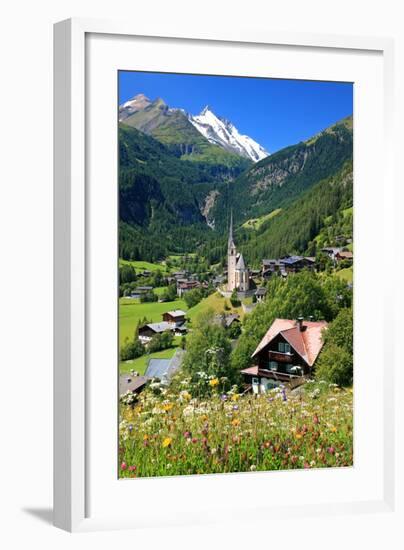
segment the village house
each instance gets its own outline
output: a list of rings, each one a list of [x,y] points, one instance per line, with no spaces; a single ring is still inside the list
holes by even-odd
[[[214,322],[221,325],[225,328],[229,328],[234,324],[240,324],[240,315],[236,313],[234,314],[219,314],[215,316]]]
[[[276,319],[258,345],[252,356],[255,365],[241,371],[246,387],[256,393],[263,393],[272,388],[284,384],[292,388],[302,384],[312,375],[315,364],[323,346],[322,332],[327,326],[327,321],[309,321],[299,318],[298,320],[284,319]]]
[[[181,297],[187,292],[196,288],[199,288],[201,285],[201,283],[195,280],[180,279],[178,280],[177,281],[177,294],[180,298]]]
[[[139,286],[133,290],[130,297],[133,298],[139,298],[143,295],[147,294],[153,291],[153,286]]]
[[[186,313],[182,310],[172,310],[174,311],[169,311],[162,314],[163,321],[170,323],[175,326],[180,326],[185,323],[185,319]]]
[[[267,289],[264,287],[259,287],[261,288],[257,288],[255,292],[256,301],[259,303],[263,301],[264,301],[265,297],[267,293]]]
[[[315,258],[294,255],[292,256],[287,256],[279,260],[283,265],[286,273],[294,273],[302,270],[303,269],[314,269],[315,265]]]
[[[146,324],[139,328],[138,335],[139,340],[142,344],[146,344],[150,342],[155,335],[170,331],[173,331],[173,325],[170,323],[163,321],[164,322],[150,323]]]
[[[336,256],[341,250],[341,248],[335,247],[325,247],[321,249],[321,253],[322,252],[328,256],[334,263],[336,260]]]
[[[353,253],[349,251],[345,250],[341,250],[337,252],[335,256],[336,261],[339,262],[345,260],[352,262],[353,260]]]
[[[120,397],[124,396],[125,394],[130,393],[137,395],[144,389],[149,379],[149,377],[132,374],[121,374],[119,380],[119,391]]]
[[[129,374],[124,374],[120,375],[119,384],[119,393],[121,397],[129,393],[131,393],[137,396],[146,386],[151,379],[156,379],[160,380],[162,384],[168,386],[173,376],[178,370],[181,367],[185,353],[185,351],[181,349],[177,349],[175,353],[171,359],[161,359],[155,358],[149,359],[144,375],[139,375],[133,371]]]
[[[290,273],[295,273],[304,269],[315,269],[315,257],[307,257],[295,255],[289,255],[278,259],[266,259],[262,260],[262,277],[267,280],[271,275],[276,274],[286,277]]]
[[[162,321],[160,322],[146,324],[139,328],[138,337],[141,343],[145,345],[150,342],[154,335],[166,332],[173,332],[174,336],[181,336],[187,334],[187,329],[185,326],[185,312],[181,310],[173,310],[162,314]]]

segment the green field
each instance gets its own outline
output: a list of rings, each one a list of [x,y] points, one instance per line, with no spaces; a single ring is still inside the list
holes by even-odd
[[[153,272],[160,270],[163,273],[168,271],[164,264],[156,263],[152,263],[145,261],[131,261],[119,259],[119,265],[130,265],[138,272],[142,272],[146,270]]]
[[[200,302],[195,306],[187,311],[187,317],[192,321],[201,313],[206,311],[210,309],[217,313],[222,313],[224,310],[225,302],[232,310],[226,310],[226,314],[234,313],[238,313],[242,315],[242,307],[236,308],[232,307],[229,299],[225,299],[219,292],[215,292]]]
[[[120,362],[119,368],[121,374],[130,372],[132,369],[136,371],[140,374],[144,374],[149,360],[153,358],[170,359],[174,354],[177,348],[174,347],[169,349],[164,350],[150,354],[146,354],[136,359],[124,362]]]
[[[264,222],[274,217],[280,213],[282,209],[280,208],[279,208],[272,211],[268,214],[261,216],[262,217],[247,220],[242,226],[243,227],[247,229],[252,229],[256,230],[260,228]]]
[[[178,309],[187,310],[186,303],[182,300],[178,300],[171,302],[157,303],[159,302],[145,303],[139,303],[138,301],[121,298],[119,306],[119,339],[121,346],[126,337],[132,338],[135,329],[139,320],[145,317],[152,322],[158,322],[162,320],[162,314],[168,311]]]
[[[336,272],[336,275],[347,282],[348,283],[352,283],[353,281],[353,266],[346,268],[340,270]]]

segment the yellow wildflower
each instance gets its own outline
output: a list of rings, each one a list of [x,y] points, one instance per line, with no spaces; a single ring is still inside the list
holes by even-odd
[[[338,429],[334,426],[331,426],[330,429],[331,432],[336,432],[337,430]]]
[[[232,423],[233,426],[238,426],[240,424],[240,420],[238,418],[234,418],[231,423]]]
[[[215,378],[211,380],[210,379],[209,383],[211,387],[214,387],[218,385],[219,383],[219,379],[217,378]]]
[[[149,439],[149,436],[146,434],[143,435],[143,440],[146,441]]]
[[[165,448],[171,446],[172,440],[172,438],[168,437],[166,437],[163,441],[162,445],[164,449]]]
[[[173,404],[172,403],[168,403],[163,405],[163,410],[167,412],[171,410],[173,408]]]
[[[239,398],[239,394],[233,394],[231,400],[233,401],[237,401]]]
[[[303,437],[302,433],[298,432],[296,432],[295,435],[296,439],[301,439]]]

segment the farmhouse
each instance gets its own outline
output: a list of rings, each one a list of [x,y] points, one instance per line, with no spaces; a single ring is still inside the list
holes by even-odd
[[[120,397],[128,393],[138,394],[144,389],[149,379],[145,376],[122,374],[124,375],[120,375],[119,383],[119,387]]]
[[[163,321],[156,323],[149,323],[139,328],[138,337],[142,344],[146,344],[157,334],[170,331],[174,333],[175,336],[181,336],[187,333],[187,329],[185,326],[185,312],[181,310],[173,310],[162,314]]]
[[[170,323],[175,326],[179,326],[185,323],[185,317],[186,313],[184,311],[180,310],[172,310],[174,311],[169,311],[162,314],[163,321]]]
[[[252,355],[255,365],[241,371],[247,388],[251,388],[254,393],[263,393],[269,389],[284,384],[295,387],[303,383],[311,375],[317,359],[323,346],[322,332],[327,326],[327,321],[306,321],[301,318],[297,320],[285,319],[276,319],[272,324]]]
[[[140,327],[138,333],[138,337],[141,343],[145,344],[151,341],[151,340],[156,334],[160,334],[164,332],[171,331],[173,330],[173,325],[165,321],[157,323],[150,323]]]

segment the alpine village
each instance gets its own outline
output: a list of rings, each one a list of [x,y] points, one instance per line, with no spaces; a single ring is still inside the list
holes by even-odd
[[[250,137],[240,134],[232,123],[216,115],[208,106],[196,117],[179,108],[171,108],[160,98],[152,100],[140,93],[119,107],[119,452],[118,475],[123,478],[353,466],[353,118],[347,117],[306,140],[270,154]]]

